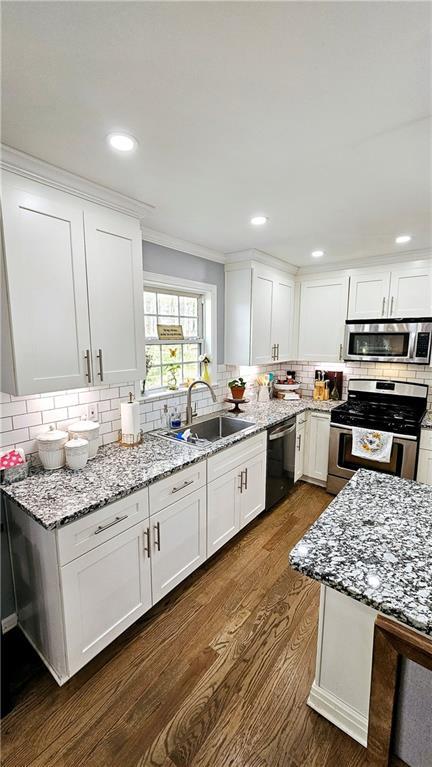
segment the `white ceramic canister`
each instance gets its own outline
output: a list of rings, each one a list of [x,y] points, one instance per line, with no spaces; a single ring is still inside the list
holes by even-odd
[[[89,456],[89,442],[85,439],[80,437],[76,434],[73,434],[71,439],[67,441],[64,448],[66,459],[66,464],[69,469],[76,470],[83,469],[87,463]]]
[[[99,436],[100,424],[97,422],[86,420],[85,417],[81,420],[68,426],[69,436],[77,435],[83,439],[87,440],[89,445],[89,454],[88,456],[89,460],[96,456],[99,445]]]
[[[68,434],[64,431],[56,429],[54,425],[51,425],[48,431],[37,436],[38,451],[39,457],[44,468],[48,470],[52,470],[62,468],[65,464],[65,453],[64,446],[68,439]]]

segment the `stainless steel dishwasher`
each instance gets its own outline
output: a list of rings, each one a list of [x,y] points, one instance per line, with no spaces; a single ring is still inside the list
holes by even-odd
[[[295,447],[296,443],[296,418],[295,416],[267,430],[267,467],[266,490],[266,510],[279,501],[285,498],[294,484]]]

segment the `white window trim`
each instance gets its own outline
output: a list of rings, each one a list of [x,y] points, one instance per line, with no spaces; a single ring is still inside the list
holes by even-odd
[[[191,293],[202,295],[205,303],[204,310],[203,335],[204,342],[203,347],[203,353],[208,354],[211,360],[209,367],[212,381],[216,386],[218,382],[217,377],[218,366],[217,355],[217,285],[208,283],[204,283],[187,279],[144,271],[143,274],[143,288],[146,286],[157,289],[172,290],[184,290]],[[170,392],[171,396],[178,394],[180,392]],[[164,392],[159,392],[159,396],[164,394]]]

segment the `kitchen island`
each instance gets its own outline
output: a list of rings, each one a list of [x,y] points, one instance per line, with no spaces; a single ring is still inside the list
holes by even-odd
[[[374,624],[378,611],[428,636],[432,634],[432,486],[360,469],[290,553],[290,562],[293,568],[321,583],[321,590],[316,673],[308,704],[365,746],[367,737]]]

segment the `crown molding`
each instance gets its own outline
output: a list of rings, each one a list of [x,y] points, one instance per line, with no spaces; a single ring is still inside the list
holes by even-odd
[[[172,236],[141,225],[142,240],[202,258],[220,263],[225,263],[226,259],[224,254],[220,252],[195,243]]]
[[[107,187],[100,185],[49,163],[8,146],[1,144],[0,168],[20,176],[49,186],[56,189],[131,216],[138,218],[147,217],[153,213],[155,206],[129,197]]]
[[[336,272],[347,270],[355,270],[374,267],[385,266],[391,263],[397,264],[401,263],[430,260],[432,259],[432,249],[419,249],[410,251],[388,253],[379,255],[341,261],[334,261],[325,264],[319,263],[299,267],[298,271],[298,275],[327,272],[331,271]]]
[[[226,254],[226,263],[248,262],[252,261],[267,265],[282,271],[287,272],[293,275],[297,274],[299,269],[298,267],[263,251],[252,248],[247,250],[234,252]]]

